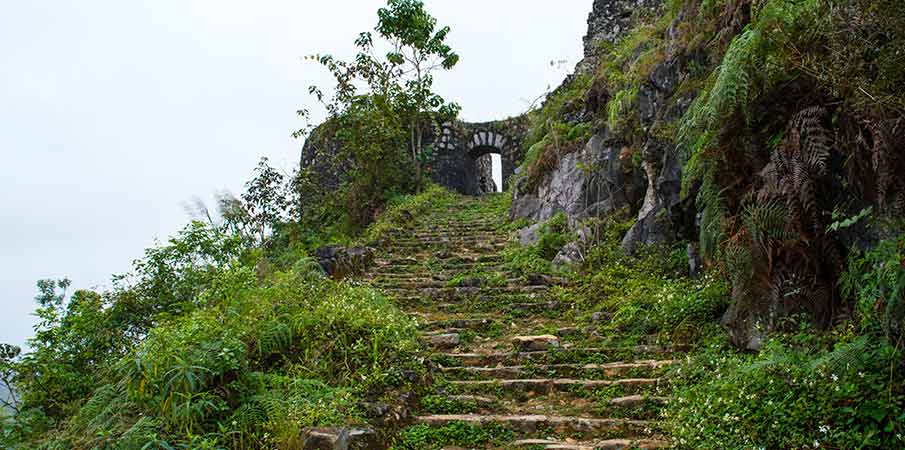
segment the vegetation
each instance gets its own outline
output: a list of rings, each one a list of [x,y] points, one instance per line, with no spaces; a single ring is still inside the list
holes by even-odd
[[[354,42],[360,51],[352,61],[340,61],[329,55],[317,55],[309,57],[325,67],[337,81],[332,96],[328,97],[320,87],[312,86],[309,91],[324,105],[329,119],[316,130],[306,145],[309,156],[317,160],[301,170],[297,183],[305,188],[304,210],[311,224],[339,218],[331,216],[343,195],[349,226],[359,229],[373,221],[385,201],[396,193],[420,192],[425,186],[424,172],[433,150],[424,144],[425,129],[434,131],[440,123],[454,119],[460,108],[432,91],[433,73],[438,70],[451,70],[460,58],[445,42],[450,31],[449,27],[438,28],[436,19],[429,15],[420,0],[389,0],[386,6],[378,11],[377,35],[390,50],[382,57],[374,55],[383,46],[375,44],[373,33],[364,32]],[[304,137],[308,130],[301,130],[295,135]],[[307,117],[307,111],[300,111],[302,117]],[[336,188],[341,188],[338,198]]]
[[[676,392],[663,409],[645,406],[644,417],[659,415],[677,448],[901,448],[905,431],[905,237],[900,216],[905,207],[905,157],[903,152],[905,12],[896,0],[670,0],[655,14],[638,13],[633,29],[614,42],[601,42],[594,68],[571,78],[530,115],[528,147],[516,187],[522,193],[536,190],[566,154],[579,150],[592,134],[603,131],[635,162],[661,166],[660,155],[645,155],[648,142],[663,142],[683,164],[682,195],[700,220],[667,244],[646,246],[633,256],[623,254],[621,240],[634,224],[619,213],[581,223],[583,262],[570,273],[554,268],[553,259],[578,233],[563,213],[540,225],[536,244],[502,249],[502,268],[515,276],[557,286],[549,291],[566,311],[503,309],[525,300],[525,296],[502,294],[483,304],[476,298],[446,305],[450,310],[500,314],[481,331],[492,340],[525,315],[553,315],[592,333],[562,338],[597,350],[589,355],[575,347],[548,350],[549,363],[576,364],[609,361],[626,350],[649,346],[687,353],[673,369],[655,368]],[[329,113],[327,122],[310,133],[306,154],[318,161],[289,176],[261,161],[242,195],[221,197],[218,217],[199,204],[198,218],[164,244],[149,249],[108,291],[69,291],[69,279],[38,281],[37,324],[28,352],[0,345],[0,447],[49,449],[300,448],[303,427],[364,424],[363,401],[397,402],[428,376],[416,323],[378,292],[356,282],[327,280],[311,254],[326,242],[393,246],[394,230],[413,227],[419,217],[456,205],[459,197],[425,181],[432,149],[424,143],[424,134],[459,111],[432,91],[433,71],[453,69],[459,58],[446,43],[448,34],[417,0],[391,0],[378,13],[376,36],[365,32],[355,41],[360,53],[350,62],[314,56],[337,80],[332,95],[310,88]],[[473,448],[505,445],[515,436],[510,428],[455,423],[441,427],[410,426],[395,438],[394,449],[438,449],[451,445]],[[672,59],[680,66],[675,90],[661,99],[673,113],[642,119],[639,107],[656,69]],[[748,308],[760,322],[763,349],[746,354],[720,324],[729,308]],[[511,281],[494,267],[478,262],[430,289],[483,286],[499,289]],[[477,412],[477,402],[432,395],[418,399],[423,409],[452,414]],[[505,217],[513,199],[508,192],[462,210],[469,217]],[[615,386],[570,393],[602,412],[626,389]],[[688,244],[702,249],[707,264],[702,274],[689,271]],[[491,231],[515,231],[531,224],[485,222]],[[433,272],[438,257],[428,257],[413,266]],[[466,330],[461,342],[474,342],[477,332]],[[538,331],[548,334],[564,331],[551,325]],[[384,43],[391,51],[375,56]]]
[[[301,427],[362,422],[358,404],[364,396],[390,395],[412,381],[402,373],[424,371],[416,359],[420,349],[413,323],[378,293],[368,288],[327,280],[302,259],[295,267],[258,279],[254,250],[236,250],[235,238],[218,234],[197,222],[166,246],[148,250],[146,258],[135,263],[137,281],[110,292],[78,291],[68,298],[63,290],[69,282],[41,281],[38,313],[42,320],[30,344],[34,350],[12,363],[13,381],[22,399],[12,433],[32,447],[61,448],[233,448],[291,447],[299,445]]]

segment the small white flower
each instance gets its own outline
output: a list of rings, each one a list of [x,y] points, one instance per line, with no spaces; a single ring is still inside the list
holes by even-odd
[[[819,431],[824,434],[827,434],[829,431],[829,427],[826,425],[822,425],[819,427]]]

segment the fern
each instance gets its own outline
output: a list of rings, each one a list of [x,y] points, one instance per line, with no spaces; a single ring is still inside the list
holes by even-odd
[[[614,130],[619,129],[624,120],[620,120],[624,114],[631,109],[637,97],[637,87],[632,87],[634,88],[625,89],[618,92],[607,105],[607,113],[608,120],[607,122],[610,129]]]
[[[831,373],[836,373],[846,370],[861,367],[871,355],[867,352],[871,346],[869,335],[863,335],[850,342],[838,345],[834,350],[818,358],[814,359],[811,363],[811,369],[814,370],[822,369]]]
[[[723,203],[722,196],[715,181],[710,177],[706,177],[703,182],[697,200],[701,213],[700,235],[701,249],[704,254],[711,257],[716,256],[719,246],[725,239],[725,224],[728,214],[726,207]]]
[[[769,252],[774,241],[784,241],[793,237],[788,228],[788,218],[786,204],[776,199],[772,199],[765,203],[757,202],[750,202],[745,205],[742,214],[742,220],[753,242],[761,247],[762,251]]]

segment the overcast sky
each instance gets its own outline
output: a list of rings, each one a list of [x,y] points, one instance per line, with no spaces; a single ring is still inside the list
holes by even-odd
[[[297,163],[301,143],[289,137],[301,124],[294,111],[315,106],[306,91],[310,84],[326,85],[329,80],[323,70],[300,57],[323,52],[347,58],[353,54],[353,41],[359,32],[372,29],[382,0],[31,0],[4,2],[0,23],[0,252],[0,342],[22,344],[31,333],[36,279],[70,277],[76,288],[104,288],[112,274],[128,272],[132,260],[141,256],[143,249],[179,230],[189,219],[182,205],[194,196],[210,199],[217,190],[239,192],[261,155],[288,173]],[[592,0],[562,0],[554,4],[533,0],[427,0],[429,11],[453,30],[449,41],[462,58],[453,72],[437,77],[436,90],[463,106],[462,119],[473,121],[492,120],[517,114],[550,85],[558,85],[568,70],[549,66],[554,59],[578,62]]]

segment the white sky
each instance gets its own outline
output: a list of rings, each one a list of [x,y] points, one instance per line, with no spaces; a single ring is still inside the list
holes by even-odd
[[[20,344],[31,334],[36,279],[69,276],[76,288],[105,287],[112,273],[124,273],[145,248],[179,230],[189,219],[182,205],[194,195],[209,199],[216,190],[239,192],[261,155],[288,173],[297,162],[301,143],[289,137],[301,124],[294,111],[315,105],[306,92],[310,84],[328,85],[329,80],[320,68],[299,58],[313,53],[329,53],[348,59],[353,53],[353,41],[359,32],[372,29],[381,0],[256,0],[1,0],[0,29],[0,247],[0,342]],[[551,60],[567,60],[569,68],[578,61],[592,0],[561,0],[554,5],[536,0],[426,0],[430,13],[453,29],[449,42],[462,58],[454,72],[437,77],[436,90],[463,106],[462,119],[478,122],[522,113],[529,100],[561,81],[567,71],[549,66]]]

